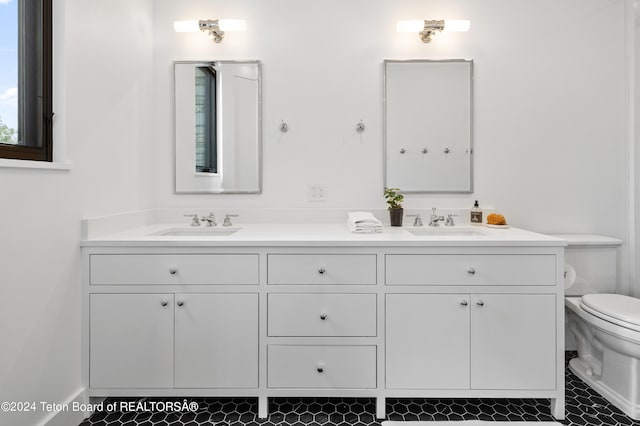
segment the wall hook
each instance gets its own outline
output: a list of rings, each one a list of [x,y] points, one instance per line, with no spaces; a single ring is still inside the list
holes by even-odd
[[[428,153],[428,149],[425,147],[420,151],[424,154],[427,154]]]
[[[403,148],[401,148],[399,152],[402,154],[403,154],[407,151],[406,150],[403,146]]]
[[[365,125],[361,119],[357,124],[356,126],[356,130],[358,133],[362,133],[365,129]]]
[[[444,150],[445,155],[446,154],[449,154],[450,152],[450,150],[447,146]]]
[[[288,127],[287,123],[283,120],[281,120],[281,124],[280,124],[279,128],[281,132],[286,133],[288,131]]]

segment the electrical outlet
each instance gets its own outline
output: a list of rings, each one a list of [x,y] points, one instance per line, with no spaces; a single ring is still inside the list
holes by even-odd
[[[327,190],[326,185],[316,184],[312,184],[314,185],[309,185],[309,201],[326,201],[327,197]]]

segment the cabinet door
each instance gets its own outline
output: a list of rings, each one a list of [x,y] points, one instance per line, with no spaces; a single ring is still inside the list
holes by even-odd
[[[449,294],[387,294],[386,299],[386,387],[392,389],[469,389],[469,296]]]
[[[555,295],[535,294],[472,294],[471,299],[471,385],[472,389],[555,389],[556,363],[556,322]]]
[[[176,294],[175,345],[175,387],[180,388],[258,388],[258,294]]]
[[[90,299],[90,388],[167,388],[173,386],[173,329],[174,315],[172,294],[91,294]]]

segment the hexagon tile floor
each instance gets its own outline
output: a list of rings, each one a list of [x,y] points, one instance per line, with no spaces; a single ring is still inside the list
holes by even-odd
[[[257,398],[156,398],[143,400],[135,399],[123,399],[132,403],[140,402],[163,408],[172,402],[196,402],[199,408],[194,411],[167,410],[163,411],[101,411],[95,413],[79,426],[232,426],[308,426],[331,425],[342,426],[351,425],[358,426],[381,425],[375,418],[375,400],[367,398],[358,399],[344,398],[270,398],[270,416],[266,419],[257,419]],[[447,420],[530,421],[554,421],[550,413],[548,400],[538,399],[387,399],[388,420],[412,421]],[[640,422],[630,419],[588,387],[566,368],[566,402],[567,408],[565,425],[595,426],[640,426]],[[567,361],[575,356],[575,352],[567,352]]]

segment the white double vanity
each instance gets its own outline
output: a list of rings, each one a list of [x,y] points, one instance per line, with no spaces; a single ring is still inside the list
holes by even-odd
[[[125,396],[245,396],[258,397],[260,418],[268,415],[268,397],[376,397],[378,418],[385,418],[385,398],[424,397],[550,398],[554,417],[564,419],[564,345],[563,240],[522,230],[454,227],[451,232],[415,235],[404,228],[385,228],[383,233],[367,235],[350,234],[344,224],[235,224],[235,232],[194,231],[190,226],[163,223],[87,237],[83,242],[83,374],[88,397]]]

